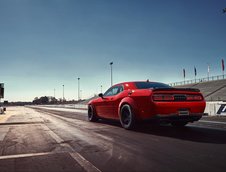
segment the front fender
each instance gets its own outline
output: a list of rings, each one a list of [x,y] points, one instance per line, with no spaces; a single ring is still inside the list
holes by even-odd
[[[129,104],[130,105],[135,116],[135,117],[139,119],[140,118],[139,109],[135,100],[131,97],[126,97],[122,99],[120,103],[118,109],[118,114],[120,119],[120,111],[121,107],[125,104]]]

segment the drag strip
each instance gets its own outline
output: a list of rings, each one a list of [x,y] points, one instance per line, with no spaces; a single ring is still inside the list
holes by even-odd
[[[0,163],[0,172],[8,171],[12,172],[21,171],[67,171],[105,171],[109,172],[122,171],[142,171],[146,172],[169,171],[175,172],[188,171],[220,171],[224,172],[226,168],[225,160],[226,154],[226,131],[212,128],[197,127],[198,122],[183,128],[176,128],[169,125],[164,125],[158,126],[147,123],[141,124],[135,130],[131,131],[126,130],[121,127],[119,122],[113,122],[102,120],[95,123],[87,121],[87,115],[83,113],[53,110],[49,109],[35,109],[20,107],[14,109],[14,114],[7,123],[18,123],[18,125],[1,125],[0,130],[3,135],[6,131],[5,137],[0,142],[0,152],[1,156]]]
[[[195,127],[196,123],[180,129],[168,125],[158,126],[154,126],[147,124],[140,125],[136,130],[132,131],[125,130],[115,123],[113,123],[106,121],[101,121],[97,123],[93,123],[78,119],[81,114],[72,113],[71,116],[66,112],[54,113],[43,109],[43,114],[40,115],[48,121],[47,126],[57,135],[65,141],[83,157],[96,167],[102,171],[194,171],[201,171],[205,169],[221,171],[226,168],[224,161],[226,150],[226,132],[221,130],[202,127]],[[41,108],[38,112],[42,113]],[[213,157],[209,155],[214,155],[214,159]]]

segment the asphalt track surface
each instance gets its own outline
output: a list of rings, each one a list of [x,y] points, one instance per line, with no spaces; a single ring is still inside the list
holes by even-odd
[[[194,123],[182,128],[175,128],[168,125],[163,125],[159,126],[148,123],[139,124],[136,130],[132,131],[128,131],[122,128],[118,122],[102,120],[96,123],[88,122],[85,110],[62,110],[50,108],[46,109],[22,107],[12,107],[7,110],[8,119],[0,123],[0,172],[35,171],[45,172],[46,171],[53,171],[57,172],[66,171],[139,171],[180,171],[226,171],[226,123],[225,117],[211,118],[205,117],[199,122]]]

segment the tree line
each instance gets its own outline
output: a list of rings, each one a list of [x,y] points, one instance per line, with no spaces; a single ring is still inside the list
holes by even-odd
[[[64,100],[66,99],[63,100],[62,98],[58,99],[54,98],[56,97],[48,96],[41,96],[43,97],[38,98],[40,97],[35,97],[32,103],[35,104],[39,105],[40,104],[60,104],[65,103],[63,104],[70,103],[78,103],[78,101],[73,100],[69,101]],[[80,100],[79,103],[80,102],[84,100]]]

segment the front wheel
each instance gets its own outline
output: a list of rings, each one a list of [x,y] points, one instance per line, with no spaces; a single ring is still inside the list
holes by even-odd
[[[131,129],[135,128],[135,124],[136,122],[135,117],[133,113],[132,108],[131,109],[130,105],[126,104],[122,106],[120,112],[120,122],[123,128],[127,129]]]
[[[96,115],[95,111],[92,105],[89,105],[88,108],[88,120],[92,122],[96,122],[98,119]]]

